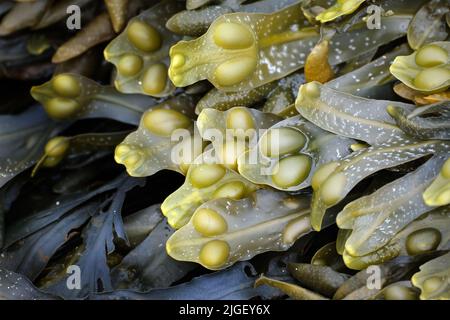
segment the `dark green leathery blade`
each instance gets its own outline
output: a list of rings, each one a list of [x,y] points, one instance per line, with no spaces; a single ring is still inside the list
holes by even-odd
[[[301,236],[311,231],[309,220],[309,196],[294,196],[271,190],[259,190],[250,197],[240,200],[235,200],[224,198],[213,200],[205,203],[197,209],[188,224],[176,231],[167,242],[166,246],[168,254],[178,260],[198,262],[208,269],[220,269],[228,267],[237,261],[247,260],[258,254],[268,251],[285,251]]]
[[[384,186],[372,194],[358,199],[347,205],[339,214],[336,221],[339,227],[348,229],[352,228],[352,232],[345,245],[346,252],[354,256],[360,256],[373,252],[388,243],[395,235],[400,230],[421,215],[433,209],[425,204],[423,200],[422,194],[438,174],[442,165],[446,159],[444,155],[436,155],[417,170],[395,181]]]
[[[211,108],[224,111],[236,106],[252,107],[266,100],[263,107],[262,111],[269,112],[277,114],[281,110],[294,102],[297,91],[298,85],[304,83],[304,76],[300,73],[295,73],[282,79],[273,81],[252,89],[234,92],[227,92],[214,88],[203,97],[198,103],[196,107],[196,113],[199,114],[204,108]]]
[[[389,71],[389,67],[397,55],[410,53],[410,49],[406,45],[402,45],[374,60],[363,65],[357,69],[350,72],[346,73],[341,76],[326,83],[327,86],[336,90],[358,96],[372,99],[377,98],[384,98],[386,95],[386,89],[387,85],[390,85],[394,78]]]
[[[236,92],[226,92],[215,88],[210,91],[198,101],[196,108],[196,113],[199,114],[206,108],[210,108],[223,111],[231,108],[237,106],[251,107],[252,105],[265,99],[268,94],[276,87],[277,83],[275,81],[253,89]]]
[[[12,8],[14,4],[12,1],[3,1],[0,5],[0,16],[2,16]]]
[[[48,292],[56,293],[67,299],[83,298],[94,292],[109,291],[113,290],[112,286],[109,266],[107,261],[108,255],[115,251],[115,246],[114,239],[121,239],[126,242],[126,235],[123,226],[121,211],[127,192],[138,186],[142,186],[144,181],[140,179],[131,178],[126,175],[119,175],[120,184],[115,193],[111,195],[103,201],[102,206],[97,207],[88,224],[83,230],[82,236],[83,240],[83,249],[81,255],[75,258],[74,262],[82,271],[85,276],[81,278],[81,290],[71,290],[67,285],[68,277],[71,275],[67,273],[55,283],[45,289]]]
[[[450,276],[450,253],[447,253],[420,266],[420,272],[416,273],[411,279],[414,286],[421,289],[421,293],[420,298],[423,300],[449,300],[450,298],[449,282]]]
[[[126,288],[141,291],[146,291],[155,288],[162,288],[170,286],[172,283],[182,278],[190,271],[194,270],[195,264],[184,263],[175,260],[168,256],[165,250],[164,244],[174,231],[168,225],[166,220],[161,220],[154,228],[142,243],[141,243],[133,250],[126,255],[119,265],[115,266],[111,271],[111,278],[113,287],[119,289]],[[158,216],[162,217],[159,211]]]
[[[158,300],[170,299],[175,300],[202,300],[206,299],[215,300],[241,300],[255,298],[269,299],[280,296],[279,290],[264,288],[252,288],[256,279],[256,271],[250,263],[242,262],[228,269],[197,277],[188,282],[184,283],[168,288],[151,290],[147,292],[139,292],[128,290],[119,290],[109,293],[105,293],[91,296],[90,299],[102,300],[119,299]]]
[[[387,111],[395,120],[397,124],[403,131],[409,135],[419,139],[439,139],[450,140],[450,102],[448,101],[438,103],[417,108],[411,112],[406,111],[401,107],[397,106],[394,104],[388,107]]]
[[[138,124],[143,112],[150,106],[157,104],[155,99],[141,95],[125,95],[118,92],[113,88],[109,86],[103,86],[92,80],[77,74],[68,73],[56,75],[49,81],[39,86],[32,87],[31,92],[32,97],[41,103],[49,116],[56,120],[73,120],[83,118],[109,118],[127,123]]]
[[[124,184],[124,181],[130,178],[125,175],[119,175],[119,176],[103,185],[88,192],[80,191],[71,194],[61,195],[57,197],[55,202],[51,201],[38,211],[29,213],[25,216],[21,217],[9,224],[5,240],[5,246],[7,247],[29,236],[54,222],[59,220],[69,212],[81,205],[87,203],[91,200],[99,195],[114,191]],[[89,204],[92,208],[89,210],[93,215],[98,207],[97,205]]]
[[[128,246],[134,249],[146,239],[146,238],[155,228],[163,219],[163,217],[160,208],[160,204],[155,204],[150,206],[124,217],[124,229],[126,233],[129,244]]]
[[[0,298],[7,300],[58,300],[61,299],[53,295],[44,293],[34,286],[30,280],[21,275],[2,268],[0,268],[0,282],[3,284],[0,287]]]
[[[353,188],[359,182],[373,173],[387,168],[391,168],[434,153],[448,153],[450,149],[450,145],[443,141],[435,140],[425,141],[403,140],[395,140],[392,142],[387,142],[357,151],[340,161],[333,162],[326,164],[320,168],[314,173],[312,185],[314,190],[312,205],[312,224],[315,230],[321,230],[321,222],[325,214],[327,209],[340,202]]]
[[[296,108],[301,115],[321,128],[331,132],[352,138],[364,141],[370,144],[383,142],[395,138],[400,138],[404,137],[403,131],[396,126],[393,120],[385,109],[394,102],[388,101],[367,99],[334,90],[317,82],[310,82],[300,87],[298,96],[296,102]],[[412,105],[398,103],[406,110],[411,111],[415,107]]]
[[[44,152],[34,167],[31,176],[33,177],[41,167],[55,167],[66,157],[73,155],[104,150],[106,151],[115,149],[113,148],[122,141],[130,131],[123,131],[119,132],[82,134],[70,137],[56,136],[48,141],[44,148]]]
[[[450,235],[450,208],[446,207],[441,207],[419,217],[394,235],[387,243],[378,249],[368,254],[355,256],[350,254],[346,251],[343,252],[343,258],[348,268],[360,270],[369,266],[391,260],[398,256],[405,256],[407,255],[414,256],[425,253],[433,252],[433,250],[448,250],[450,245],[449,243]]]
[[[266,100],[263,106],[262,111],[266,112],[270,112],[281,116],[286,117],[292,116],[296,114],[295,108],[294,107],[295,114],[287,114],[287,110],[291,108],[295,101],[295,98],[297,95],[299,85],[303,84],[305,82],[305,78],[304,73],[297,72],[276,81],[276,85],[275,89],[270,92],[267,96]]]
[[[194,122],[194,113],[193,111],[196,100],[191,96],[185,95],[181,95],[172,98],[149,109],[143,115],[138,129],[127,136],[115,149],[115,160],[126,167],[128,173],[133,176],[140,177],[149,176],[163,169],[169,169],[183,173],[181,166],[190,164],[202,151],[202,142],[199,137],[198,133],[193,133],[196,129]],[[179,158],[174,157],[177,147],[181,151],[186,150]]]
[[[0,187],[2,186],[16,175],[34,165],[39,158],[47,140],[64,127],[57,125],[46,116],[42,109],[38,106],[32,106],[29,110],[17,115],[4,115],[0,116]]]
[[[165,27],[166,21],[174,14],[183,9],[183,4],[178,1],[174,1],[166,0],[159,3],[130,20],[124,31],[108,45],[104,52],[105,59],[114,64],[117,69],[117,74],[114,82],[115,86],[120,92],[129,93],[138,93],[157,97],[166,96],[173,92],[175,89],[167,76],[167,70],[169,62],[168,53],[171,46],[181,39],[181,37],[173,33]]]
[[[350,147],[355,141],[329,133],[323,130],[299,116],[295,116],[277,123],[262,135],[257,144],[238,158],[239,173],[256,184],[266,184],[283,191],[296,191],[310,186],[313,173],[316,167],[325,163],[338,160],[351,152]]]
[[[372,50],[365,53],[347,61],[337,72],[337,76],[339,77],[357,70],[357,69],[369,64],[375,59],[377,51],[377,49],[372,49]]]
[[[22,61],[27,58],[30,58],[31,55],[27,49],[27,44],[31,36],[29,35],[21,35],[23,36],[18,36],[11,38],[0,38],[0,62],[5,63],[5,62]]]
[[[93,207],[100,204],[98,202],[93,205],[83,206],[49,225],[5,249],[0,258],[0,268],[5,268],[12,271],[17,272],[29,278],[34,281],[44,269],[50,259],[60,247],[64,245],[68,239],[68,235],[71,230],[81,227],[89,218],[93,211]]]
[[[22,176],[8,183],[1,185],[0,190],[0,248],[3,248],[6,230],[5,229],[5,219],[6,213],[10,211],[13,204],[19,196],[20,192],[26,181],[26,177]]]

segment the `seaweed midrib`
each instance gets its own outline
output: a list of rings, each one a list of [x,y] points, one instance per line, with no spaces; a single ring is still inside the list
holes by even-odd
[[[311,209],[307,208],[291,214],[272,220],[265,221],[252,226],[251,227],[253,233],[257,232],[262,229],[269,228],[274,225],[292,220],[299,217],[303,216],[307,217],[307,215]],[[238,229],[235,231],[224,234],[223,236],[211,237],[211,239],[228,240],[237,238],[246,233],[247,228],[243,229]],[[182,245],[171,245],[171,248],[183,247],[196,245],[201,244],[206,241],[204,238],[198,238],[194,239],[190,239],[189,241],[182,241]]]

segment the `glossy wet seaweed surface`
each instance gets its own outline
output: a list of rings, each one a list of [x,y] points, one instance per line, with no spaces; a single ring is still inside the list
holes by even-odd
[[[4,1],[0,3],[0,146],[0,299],[187,300],[229,299],[234,300],[450,300],[450,6],[447,0],[216,0],[71,0]]]

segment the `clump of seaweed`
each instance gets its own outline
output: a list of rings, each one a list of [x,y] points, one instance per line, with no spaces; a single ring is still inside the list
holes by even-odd
[[[450,299],[450,54],[448,1],[438,0],[341,0],[220,0],[154,1],[150,0],[58,1],[37,0],[0,2],[0,79],[6,90],[0,102],[0,297],[8,299],[286,299],[311,300],[352,299],[391,300]],[[71,290],[67,285],[73,267],[83,273],[78,290]],[[379,271],[379,286],[372,288],[367,285],[373,266]],[[68,5],[82,10],[82,15],[67,15]]]

